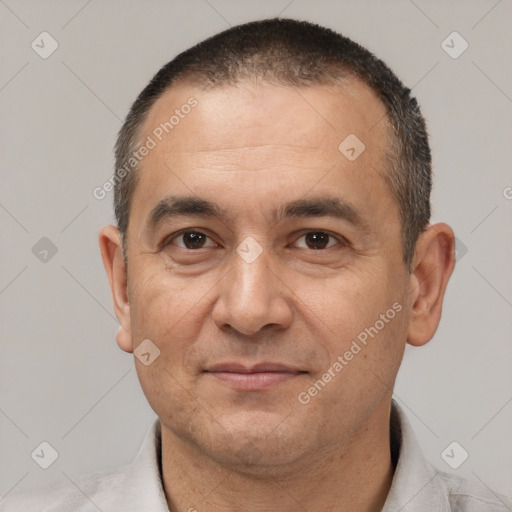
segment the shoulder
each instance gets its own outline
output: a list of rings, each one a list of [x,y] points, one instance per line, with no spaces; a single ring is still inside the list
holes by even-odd
[[[450,510],[457,512],[508,512],[512,511],[512,501],[505,496],[495,492],[484,485],[484,484],[469,480],[459,476],[440,471],[437,471],[437,475],[438,485],[442,485],[446,489],[446,493],[450,506]]]
[[[88,473],[76,477],[65,473],[63,481],[23,495],[11,493],[0,502],[0,512],[115,512],[137,512],[141,510],[162,511],[169,512],[162,484],[159,467],[160,426],[157,418],[149,429],[135,458],[130,464]]]
[[[117,493],[122,490],[125,483],[127,465],[116,468],[88,473],[72,479],[68,477],[66,481],[56,483],[26,494],[10,495],[0,501],[0,512],[98,512],[98,504],[106,495]]]
[[[400,509],[404,512],[416,512],[428,510],[439,512],[512,512],[512,505],[509,498],[493,491],[475,475],[474,479],[470,480],[458,475],[445,472],[438,469],[424,457],[411,426],[404,412],[394,400],[391,408],[390,431],[390,443],[392,455],[396,461],[395,471],[391,488],[384,508],[384,512],[396,512]]]

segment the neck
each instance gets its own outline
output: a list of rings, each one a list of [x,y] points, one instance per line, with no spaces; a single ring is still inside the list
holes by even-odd
[[[248,512],[259,512],[279,510],[283,512],[294,511],[298,509],[374,512],[381,511],[392,483],[393,474],[389,438],[390,408],[388,402],[380,405],[352,436],[342,444],[323,448],[290,466],[277,468],[267,467],[265,471],[249,472],[221,465],[214,461],[189,443],[178,438],[162,424],[162,473],[166,497],[171,512],[185,511],[234,512],[242,509]]]

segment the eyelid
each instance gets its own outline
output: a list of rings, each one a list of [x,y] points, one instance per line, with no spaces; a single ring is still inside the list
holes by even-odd
[[[208,233],[208,231],[203,228],[184,228],[165,237],[161,243],[159,244],[159,248],[162,249],[173,242],[177,238],[181,236],[186,233],[198,233],[204,235],[217,245],[218,245]],[[188,250],[192,250],[185,248],[173,244],[183,249]]]
[[[342,235],[323,229],[313,229],[309,228],[304,230],[299,231],[295,236],[295,242],[300,238],[310,233],[321,233],[326,234],[331,237],[335,239],[342,245],[347,246],[351,245],[348,239]]]

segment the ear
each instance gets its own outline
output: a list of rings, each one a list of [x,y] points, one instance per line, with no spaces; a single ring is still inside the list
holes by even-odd
[[[407,340],[410,345],[417,346],[422,346],[432,339],[438,327],[440,321],[443,301],[448,281],[453,271],[455,264],[455,238],[453,230],[446,224],[439,223],[427,227],[418,240],[416,247],[410,280],[410,292],[412,296],[412,307]]]
[[[101,229],[99,236],[99,244],[103,262],[108,278],[112,294],[115,313],[121,326],[117,334],[117,342],[120,348],[125,351],[131,353],[133,352],[133,343],[131,335],[130,312],[130,307],[127,290],[127,270],[124,260],[120,234],[118,229],[114,226],[109,225]]]

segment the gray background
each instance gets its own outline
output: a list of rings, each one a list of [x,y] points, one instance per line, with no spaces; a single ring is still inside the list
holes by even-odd
[[[432,220],[449,222],[459,238],[458,264],[448,289],[442,322],[433,341],[423,348],[407,348],[394,396],[408,415],[427,457],[439,468],[482,482],[499,492],[512,495],[512,348],[511,339],[512,281],[511,198],[512,67],[510,63],[512,0],[448,1],[279,1],[239,2],[222,0],[164,1],[26,1],[0,0],[1,33],[1,163],[0,216],[2,228],[2,251],[0,281],[1,333],[0,372],[0,495],[29,490],[51,481],[72,479],[79,473],[130,462],[154,417],[140,389],[131,356],[119,350],[115,342],[117,325],[97,244],[97,233],[103,224],[112,222],[111,193],[100,202],[91,193],[113,173],[112,146],[123,117],[138,93],[158,69],[180,51],[210,35],[237,23],[279,15],[310,20],[340,31],[370,49],[389,64],[418,97],[430,129],[435,173]],[[469,458],[456,470],[450,469],[440,454],[454,439],[469,452]],[[55,463],[44,471],[31,459],[31,452],[44,440],[60,453]],[[453,30],[459,32],[470,46],[457,60],[449,56],[440,45]],[[60,46],[48,59],[42,59],[30,46],[42,31],[48,31]],[[59,251],[43,263],[31,250],[43,236],[49,238]]]

